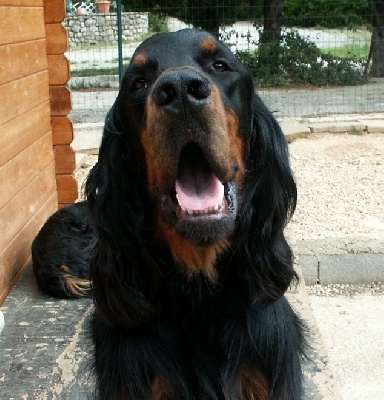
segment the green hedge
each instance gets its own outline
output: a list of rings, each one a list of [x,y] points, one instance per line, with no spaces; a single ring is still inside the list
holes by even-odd
[[[278,66],[272,58],[268,61],[265,57],[260,61],[260,52],[249,52],[243,51],[236,53],[242,61],[250,70],[259,87],[300,86],[314,85],[319,86],[344,85],[355,85],[362,84],[367,82],[367,77],[364,73],[365,60],[356,58],[342,58],[323,53],[314,43],[304,38],[296,31],[287,31],[282,32],[282,41],[280,45],[272,50],[278,53]]]

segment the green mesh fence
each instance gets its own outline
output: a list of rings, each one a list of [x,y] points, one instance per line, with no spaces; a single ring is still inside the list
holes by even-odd
[[[380,59],[380,53],[372,51],[371,43],[384,19],[364,0],[316,0],[305,2],[295,0],[277,1],[214,1],[210,0],[194,1],[165,1],[161,2],[137,0],[123,1],[121,36],[123,53],[122,62],[127,65],[134,50],[141,41],[157,32],[172,31],[194,26],[206,29],[226,43],[250,69],[254,77],[257,89],[261,96],[278,117],[310,117],[330,115],[346,116],[352,114],[381,113],[384,109],[384,55]],[[119,85],[118,70],[119,58],[116,2],[112,2],[109,12],[99,12],[93,1],[73,2],[67,3],[67,18],[65,22],[68,32],[70,45],[67,54],[71,67],[71,79],[69,83],[73,96],[73,110],[71,116],[74,122],[102,122],[107,111],[115,99]],[[377,7],[383,7],[383,1],[377,1]],[[380,42],[375,49],[380,51]]]

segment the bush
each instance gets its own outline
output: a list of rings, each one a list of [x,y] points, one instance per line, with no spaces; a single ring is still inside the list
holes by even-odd
[[[237,52],[238,56],[242,61],[250,70],[259,86],[267,87],[286,86],[314,85],[318,86],[337,85],[355,85],[362,84],[367,82],[367,77],[364,75],[363,60],[342,59],[328,54],[323,54],[319,48],[312,42],[304,38],[296,31],[283,31],[281,43],[279,47],[274,50],[278,52],[278,66],[276,66],[274,61],[269,63],[265,58],[260,62],[260,52]]]
[[[148,13],[148,19],[149,31],[153,33],[168,32],[167,18],[166,14],[163,13],[159,11],[155,8],[155,10]]]

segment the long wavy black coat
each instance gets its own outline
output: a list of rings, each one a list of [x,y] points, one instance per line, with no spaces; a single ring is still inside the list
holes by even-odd
[[[286,140],[276,120],[255,92],[251,74],[230,51],[206,32],[194,29],[156,35],[138,47],[126,72],[116,101],[107,116],[98,161],[86,183],[87,199],[98,240],[90,265],[96,311],[92,323],[98,399],[135,400],[154,399],[299,400],[302,395],[302,378],[301,363],[304,347],[302,324],[284,297],[285,292],[295,278],[292,253],[284,237],[283,230],[296,205],[296,188],[290,168]]]

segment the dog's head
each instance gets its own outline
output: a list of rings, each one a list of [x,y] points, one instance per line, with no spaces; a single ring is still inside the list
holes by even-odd
[[[173,33],[159,34],[143,42],[137,49],[125,74],[119,94],[107,118],[98,162],[87,182],[88,199],[100,239],[93,265],[97,265],[102,256],[106,265],[112,261],[116,268],[131,268],[126,264],[146,266],[138,273],[143,275],[143,279],[156,280],[159,268],[154,248],[167,247],[175,265],[189,276],[203,275],[213,281],[217,279],[217,265],[220,255],[228,251],[239,252],[238,263],[253,256],[254,245],[273,247],[285,224],[289,210],[295,207],[295,187],[289,168],[286,144],[281,131],[273,117],[255,93],[251,74],[238,59],[221,43],[208,33],[194,28]],[[145,282],[138,290],[141,294],[156,284]],[[261,269],[270,269],[265,259],[256,274],[262,273]],[[131,274],[122,270],[120,274]]]
[[[233,54],[224,46],[206,33],[196,30],[187,30],[176,33],[161,34],[146,41],[138,48],[126,73],[120,97],[119,112],[127,116],[127,121],[133,121],[132,131],[140,135],[140,141],[145,154],[148,188],[158,207],[159,224],[168,237],[176,235],[196,246],[210,247],[230,236],[234,229],[238,209],[237,189],[244,179],[244,143],[252,123],[252,109],[250,104],[242,99],[252,99],[253,85],[251,76]]]

